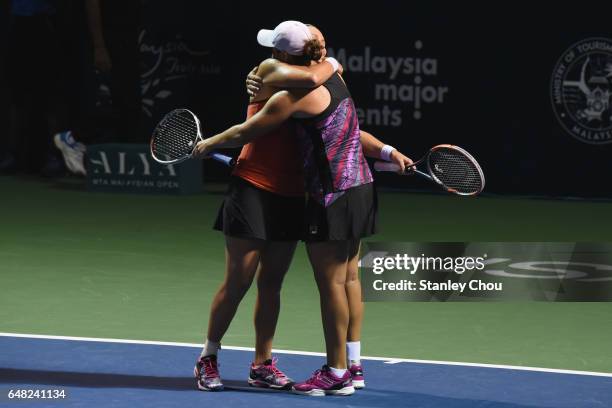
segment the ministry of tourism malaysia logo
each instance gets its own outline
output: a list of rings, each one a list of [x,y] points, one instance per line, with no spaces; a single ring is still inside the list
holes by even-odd
[[[554,70],[551,85],[553,109],[557,118],[565,130],[577,139],[590,144],[601,144],[612,143],[612,40],[603,38],[591,38],[579,42],[571,46],[562,56],[557,63]]]

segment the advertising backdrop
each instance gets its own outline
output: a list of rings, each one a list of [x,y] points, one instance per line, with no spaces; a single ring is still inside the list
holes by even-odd
[[[194,2],[178,0],[169,9],[162,0],[144,2],[140,46],[142,64],[143,112],[148,132],[164,113],[177,106],[191,107],[203,120],[205,134],[218,131],[245,119],[247,98],[243,82],[249,70],[271,53],[256,43],[256,35],[259,28],[272,28],[282,20],[296,19],[319,26],[326,38],[329,53],[344,65],[344,76],[358,108],[362,128],[416,159],[430,147],[440,143],[458,144],[478,158],[487,176],[487,192],[544,196],[612,197],[612,188],[606,177],[612,172],[612,106],[612,31],[604,14],[559,7],[553,14],[499,5],[475,8],[413,4],[408,8],[405,2],[382,0],[371,8],[356,2],[343,4],[311,2],[299,13],[285,14],[282,7],[254,7],[242,2]],[[422,188],[428,185],[416,179],[408,183],[390,174],[377,177],[381,186]],[[228,171],[207,162],[207,179],[222,178]]]

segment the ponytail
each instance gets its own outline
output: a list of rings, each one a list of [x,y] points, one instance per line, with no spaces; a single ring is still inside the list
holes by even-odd
[[[318,61],[322,58],[323,54],[323,48],[320,42],[316,39],[310,39],[305,43],[303,51],[303,56],[309,60]]]

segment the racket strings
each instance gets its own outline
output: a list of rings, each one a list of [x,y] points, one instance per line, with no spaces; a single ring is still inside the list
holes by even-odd
[[[158,125],[154,132],[152,140],[152,151],[157,157],[165,159],[169,161],[179,159],[190,155],[194,148],[198,133],[198,126],[196,121],[191,113],[183,111],[178,111],[170,114]]]
[[[483,186],[483,182],[478,164],[459,151],[451,149],[440,149],[433,151],[430,155],[429,160],[430,170],[445,187],[453,189],[460,193],[467,194],[473,194],[481,191]]]

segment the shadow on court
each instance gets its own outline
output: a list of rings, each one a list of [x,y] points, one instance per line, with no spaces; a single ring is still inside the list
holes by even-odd
[[[12,383],[26,384],[31,388],[37,388],[32,386],[47,386],[93,388],[126,388],[146,390],[150,389],[170,391],[187,391],[200,394],[202,399],[206,399],[211,393],[203,393],[196,390],[193,378],[183,377],[167,377],[119,374],[75,372],[12,369],[0,368],[0,383]],[[313,406],[330,405],[338,405],[356,407],[378,407],[383,400],[386,406],[391,402],[398,402],[403,401],[412,406],[443,407],[470,407],[493,406],[497,408],[531,408],[535,406],[498,403],[490,405],[492,401],[436,397],[432,395],[369,389],[361,391],[351,397],[337,397],[319,398],[294,395],[289,391],[282,391],[254,388],[249,386],[245,381],[237,380],[224,380],[225,391],[215,393],[215,396],[229,395],[229,393],[236,392],[282,396],[286,403],[292,405],[290,398],[297,402],[312,402]],[[228,404],[228,408],[234,407]]]
[[[190,378],[149,376],[122,374],[93,373],[75,372],[51,371],[28,370],[16,369],[6,369],[0,368],[0,384],[4,382],[56,386],[94,387],[107,388],[134,388],[168,390],[177,391],[190,391],[194,390],[194,379]]]
[[[195,391],[195,379],[191,377],[167,377],[121,374],[55,371],[31,370],[0,368],[0,383],[17,383],[53,386],[93,387],[104,388],[134,388],[179,391]],[[246,381],[239,380],[223,379],[226,390],[247,392],[268,393],[282,393],[291,394],[291,392],[257,388],[250,387]]]

